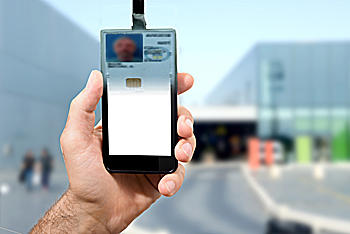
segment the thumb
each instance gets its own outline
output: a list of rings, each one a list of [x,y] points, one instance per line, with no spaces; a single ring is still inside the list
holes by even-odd
[[[95,70],[91,72],[85,88],[71,101],[67,122],[66,125],[66,129],[70,131],[74,131],[74,135],[77,133],[88,134],[92,132],[94,127],[95,117],[94,112],[103,92],[103,81],[102,74],[98,71]]]

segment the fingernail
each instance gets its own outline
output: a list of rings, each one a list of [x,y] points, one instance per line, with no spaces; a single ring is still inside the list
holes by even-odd
[[[90,89],[93,84],[94,76],[94,71],[92,71],[89,76],[88,81],[86,85],[86,89]]]
[[[170,180],[166,182],[166,186],[169,193],[171,194],[175,192],[175,183],[171,180]]]
[[[184,144],[183,144],[182,148],[185,153],[187,156],[191,156],[192,152],[192,147],[190,143],[186,143]]]
[[[186,119],[185,122],[191,129],[192,131],[193,129],[193,124],[191,120],[190,119]]]

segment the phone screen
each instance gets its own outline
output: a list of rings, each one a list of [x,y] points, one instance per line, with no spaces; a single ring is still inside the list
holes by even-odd
[[[108,139],[109,155],[139,155],[162,156],[172,156],[172,112],[171,89],[174,84],[176,76],[175,59],[175,34],[171,31],[151,31],[137,32],[124,32],[104,33],[102,38],[104,41],[104,56],[102,57],[103,71],[107,85],[108,113]]]

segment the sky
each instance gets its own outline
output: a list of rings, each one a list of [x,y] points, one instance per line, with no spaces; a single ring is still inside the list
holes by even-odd
[[[260,42],[299,41],[321,41],[350,40],[350,0],[214,0],[146,0],[146,19],[148,28],[173,28],[177,29],[178,55],[178,72],[188,72],[194,76],[195,82],[193,89],[183,96],[182,103],[192,105],[205,105],[205,97],[235,66],[254,45]],[[131,0],[44,0],[85,30],[99,41],[99,30],[109,28],[131,28]]]

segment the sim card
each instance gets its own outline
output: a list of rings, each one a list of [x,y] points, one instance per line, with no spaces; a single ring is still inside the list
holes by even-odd
[[[135,89],[140,88],[142,87],[141,82],[141,78],[127,78],[125,84],[127,88]]]

